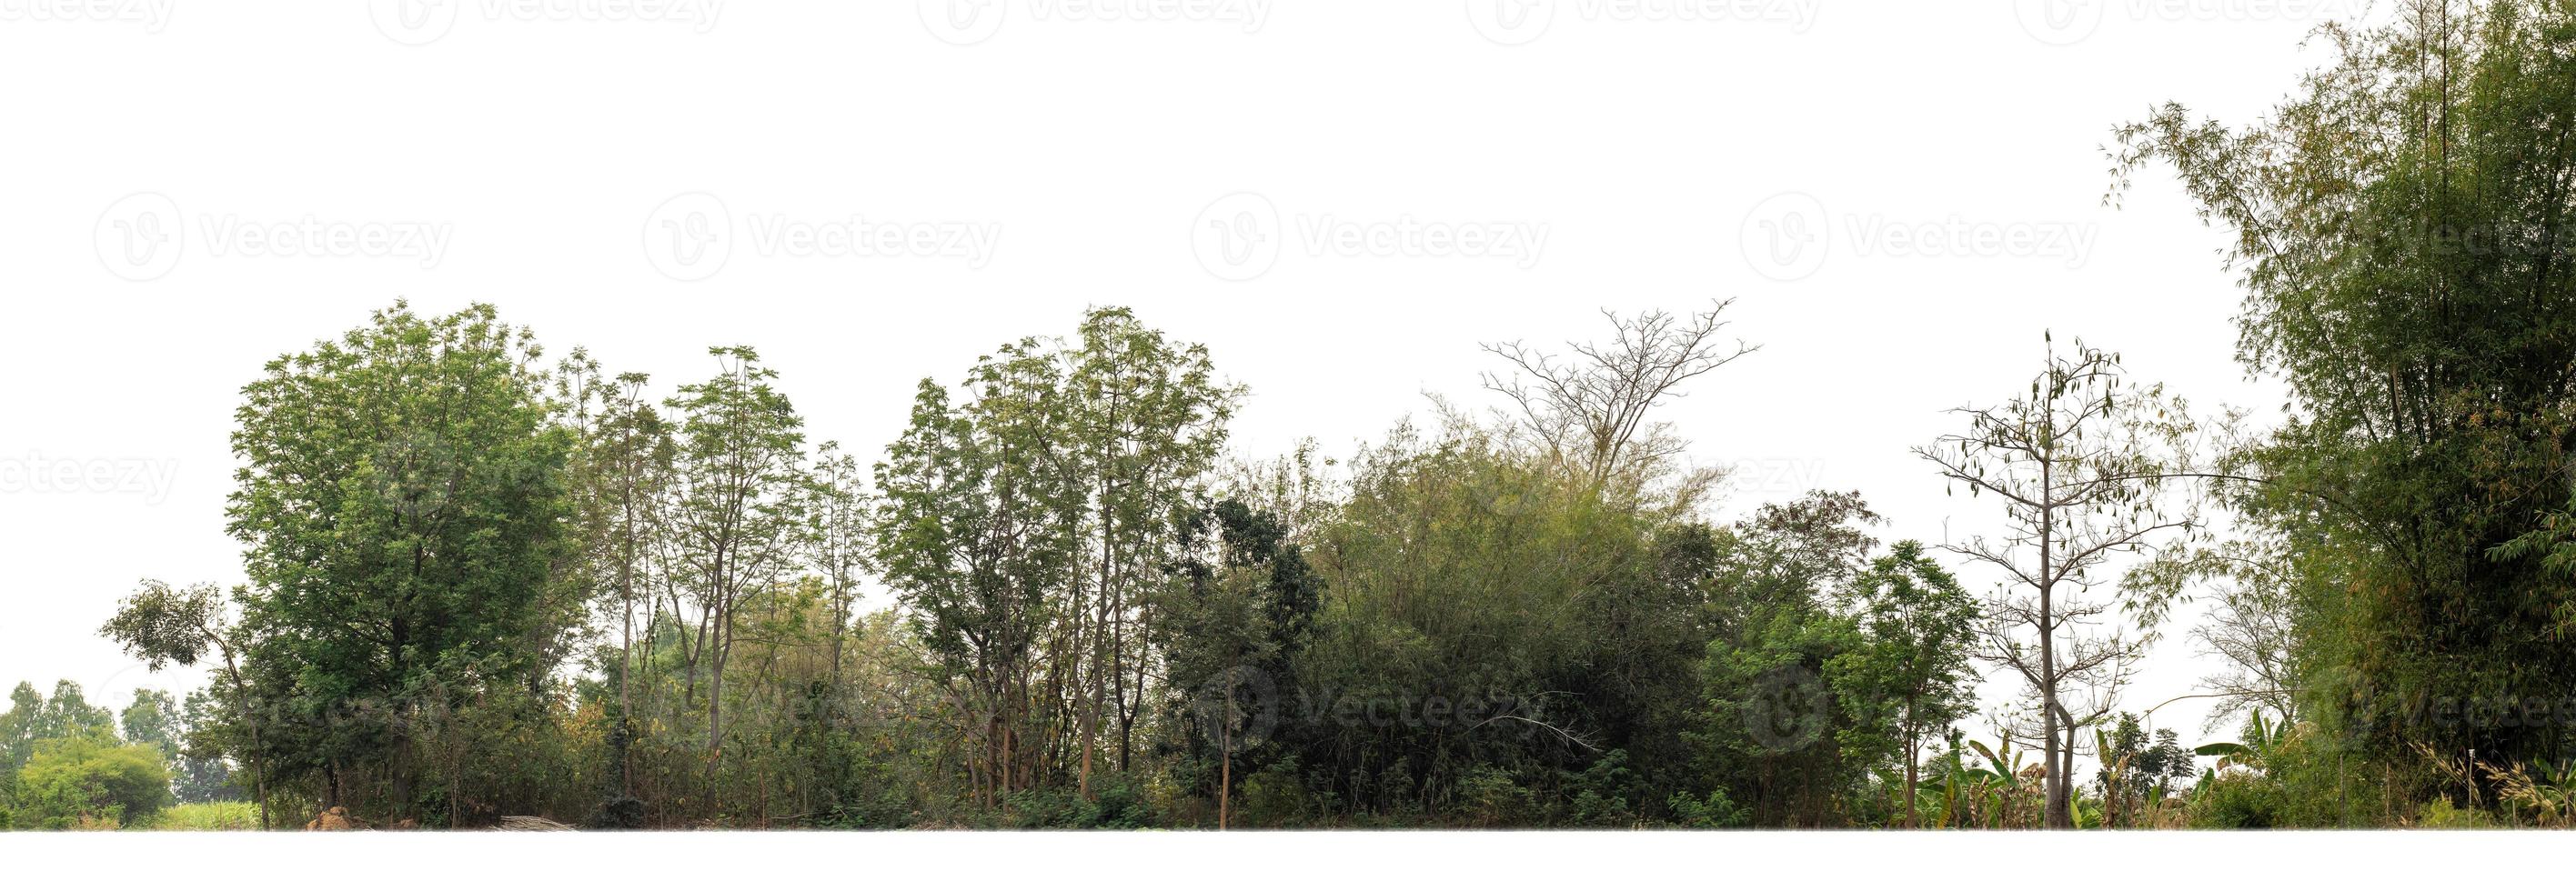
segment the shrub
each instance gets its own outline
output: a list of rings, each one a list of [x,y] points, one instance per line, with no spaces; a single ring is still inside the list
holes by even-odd
[[[1095,783],[1094,796],[1088,800],[1072,788],[1053,788],[1015,792],[1006,799],[1010,826],[1023,829],[1139,829],[1156,827],[1159,823],[1141,788],[1122,780]]]
[[[2232,770],[2211,777],[2202,783],[2190,806],[2190,825],[2196,828],[2271,828],[2285,825],[2286,796],[2280,782],[2247,770]]]
[[[1295,759],[1291,757],[1280,763],[1269,766],[1240,779],[1234,804],[1236,825],[1274,827],[1297,825],[1329,810],[1302,782]]]
[[[1702,829],[1737,828],[1749,825],[1750,811],[1734,803],[1723,790],[1710,792],[1705,798],[1696,798],[1686,795],[1673,795],[1667,803],[1674,813],[1676,824],[1685,828]]]
[[[149,745],[120,745],[107,737],[84,736],[45,742],[18,775],[18,810],[13,825],[44,829],[111,828],[116,825],[147,823],[172,803],[169,777],[159,750]]]
[[[2483,811],[2455,807],[2448,799],[2435,798],[2424,810],[2416,821],[2418,827],[2430,829],[2466,829],[2491,828],[2497,825],[2493,818]]]
[[[255,804],[239,801],[210,802],[181,804],[164,812],[146,828],[158,831],[198,831],[217,832],[252,831],[258,829],[258,814]]]
[[[1535,798],[1532,792],[1517,783],[1510,771],[1491,765],[1479,765],[1466,774],[1457,787],[1457,808],[1460,816],[1473,825],[1485,827],[1520,824],[1535,807]]]
[[[1571,775],[1564,791],[1572,795],[1567,821],[1570,825],[1596,827],[1623,827],[1636,825],[1639,821],[1637,802],[1644,797],[1643,783],[1630,767],[1627,751],[1613,748],[1580,773]]]

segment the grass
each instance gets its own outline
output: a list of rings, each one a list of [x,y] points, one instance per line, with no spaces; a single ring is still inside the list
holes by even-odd
[[[165,811],[144,828],[159,831],[250,831],[257,829],[257,809],[253,804],[246,802],[212,802],[178,805]]]

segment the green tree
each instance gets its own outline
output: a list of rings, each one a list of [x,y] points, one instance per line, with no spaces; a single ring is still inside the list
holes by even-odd
[[[249,584],[242,665],[264,707],[283,707],[297,716],[297,739],[264,739],[281,745],[272,768],[317,784],[326,804],[354,791],[371,793],[360,805],[375,813],[412,814],[424,765],[413,749],[414,730],[497,685],[535,686],[553,669],[531,642],[550,636],[550,586],[570,528],[563,473],[570,438],[551,424],[539,348],[530,332],[505,326],[489,305],[428,319],[401,304],[375,314],[371,325],[268,364],[265,377],[245,388],[232,445],[241,463],[229,509],[230,530],[244,545]]]
[[[122,738],[128,743],[148,745],[161,752],[165,762],[177,760],[184,731],[178,702],[166,692],[153,689],[138,689],[129,705],[118,714]]]
[[[2137,815],[2149,806],[2160,805],[2174,782],[2192,778],[2194,771],[2194,752],[2179,745],[2177,732],[2162,728],[2149,735],[2137,715],[2123,712],[2111,728],[2096,730],[2096,753],[2101,766],[2096,775],[2096,786],[2102,795],[2106,826],[2137,826]]]
[[[149,745],[123,745],[110,736],[84,734],[49,739],[38,746],[33,758],[19,771],[15,820],[21,828],[63,829],[145,824],[171,803],[170,781],[158,750]]]
[[[270,826],[258,707],[237,655],[243,650],[240,626],[228,617],[228,601],[216,586],[201,584],[180,590],[160,581],[144,580],[101,630],[101,634],[119,643],[129,655],[145,660],[148,670],[157,671],[169,665],[192,666],[211,654],[222,659],[216,688],[226,703],[227,719],[239,724],[245,760],[252,765],[253,796],[259,803],[261,828]],[[187,757],[183,777],[191,788],[203,789],[212,774],[222,772],[219,746],[215,752],[200,751]],[[192,694],[188,702],[191,725],[212,731],[197,694]],[[232,600],[241,600],[245,592],[235,591]]]
[[[709,685],[706,707],[710,762],[722,758],[725,668],[736,641],[738,611],[748,599],[786,580],[794,567],[804,424],[785,395],[775,388],[776,372],[762,364],[756,351],[738,346],[710,349],[722,370],[708,381],[683,387],[665,406],[678,418],[670,522],[679,543],[679,570],[702,611],[697,648]]]
[[[658,529],[671,475],[674,446],[668,425],[644,393],[650,377],[635,372],[608,377],[593,360],[578,352],[559,376],[560,400],[570,408],[569,424],[580,438],[572,463],[573,490],[582,534],[584,574],[592,580],[598,613],[618,631],[615,665],[605,666],[616,689],[614,727],[609,736],[619,774],[618,797],[632,800],[635,785],[633,745],[642,725],[637,719],[636,676],[649,670],[648,647],[639,646],[637,632],[654,633],[660,608],[652,562],[664,540]]]
[[[1851,714],[1833,705],[1846,655],[1859,651],[1864,642],[1858,622],[1832,609],[1831,596],[1858,578],[1875,543],[1866,528],[1882,521],[1856,493],[1815,492],[1795,502],[1763,506],[1747,519],[1713,533],[1710,558],[1696,583],[1704,593],[1703,621],[1709,636],[1696,671],[1698,709],[1684,738],[1692,743],[1700,777],[1691,792],[1710,789],[1763,825],[1832,825],[1842,819],[1845,800],[1865,779],[1869,762],[1843,747],[1853,728]]]
[[[1090,311],[1066,356],[1064,445],[1077,463],[1062,469],[1078,476],[1086,492],[1088,591],[1077,578],[1073,608],[1088,625],[1078,786],[1087,797],[1105,708],[1116,725],[1119,771],[1127,771],[1134,753],[1134,727],[1144,703],[1154,661],[1149,654],[1149,587],[1159,583],[1177,556],[1177,530],[1190,510],[1191,491],[1214,466],[1241,391],[1218,381],[1204,346],[1175,342],[1139,321],[1129,309],[1111,307]]]
[[[868,566],[870,506],[866,489],[868,482],[856,457],[841,450],[837,441],[822,444],[812,475],[805,535],[810,560],[824,588],[830,610],[832,692],[836,702],[844,695],[845,645],[856,615],[862,577]]]
[[[2420,748],[2509,760],[2563,756],[2563,722],[2408,721],[2426,705],[2483,696],[2557,696],[2576,681],[2576,655],[2562,641],[2576,625],[2576,582],[2563,544],[2566,521],[2541,518],[2568,500],[2576,421],[2576,238],[2570,238],[2570,187],[2576,176],[2576,7],[2544,0],[2406,0],[2386,26],[2327,28],[2334,57],[2259,121],[2235,128],[2169,104],[2119,132],[2117,196],[2134,170],[2168,163],[2206,218],[2233,231],[2227,262],[2244,276],[2237,354],[2247,370],[2288,384],[2287,421],[2242,456],[2243,475],[2266,483],[2252,500],[2255,524],[2298,546],[2291,570],[2301,711],[2385,763],[2412,762]],[[2492,801],[2463,770],[2451,794]]]
[[[1976,705],[1972,684],[1977,678],[1968,659],[1982,618],[1977,603],[1919,542],[1905,541],[1877,560],[1853,582],[1850,597],[1864,637],[1856,650],[1838,655],[1828,667],[1838,702],[1852,717],[1853,727],[1843,733],[1843,746],[1859,752],[1892,752],[1903,763],[1903,825],[1917,826],[1917,788],[1925,745],[1943,739],[1954,723],[1974,713]]]
[[[35,740],[35,717],[42,707],[42,697],[30,683],[20,682],[12,689],[10,710],[0,714],[0,811],[7,811],[13,798],[18,772],[33,755]],[[9,824],[0,821],[0,828]]]
[[[66,680],[58,681],[50,698],[44,699],[34,715],[29,731],[30,738],[40,744],[44,741],[94,737],[115,739],[116,721],[114,712],[107,707],[89,704],[80,684]]]
[[[1229,498],[1198,511],[1182,527],[1183,585],[1157,600],[1158,634],[1167,672],[1177,692],[1188,696],[1182,716],[1195,730],[1184,751],[1217,759],[1218,828],[1230,828],[1234,770],[1239,756],[1262,746],[1276,731],[1280,711],[1286,708],[1282,683],[1294,683],[1296,657],[1312,634],[1323,585],[1308,565],[1299,547],[1288,540],[1282,519]]]
[[[242,790],[237,784],[232,766],[226,761],[224,739],[235,719],[216,686],[190,692],[182,704],[180,726],[185,729],[180,739],[181,753],[172,766],[174,795],[180,803],[200,803],[241,800]]]
[[[909,426],[874,469],[880,500],[872,528],[876,563],[905,608],[961,721],[972,795],[990,808],[1016,790],[1032,788],[1053,776],[1064,720],[1062,695],[1078,689],[1066,670],[1081,656],[1081,636],[1059,634],[1059,604],[1051,596],[1071,578],[1078,543],[1064,518],[1078,515],[1083,498],[1078,479],[1062,470],[1062,374],[1033,338],[1013,344],[978,363],[965,381],[971,401],[953,406],[948,391],[926,378],[918,388]]]

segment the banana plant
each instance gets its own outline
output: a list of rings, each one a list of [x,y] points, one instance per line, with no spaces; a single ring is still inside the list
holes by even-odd
[[[1995,771],[1970,765],[1962,752],[1954,750],[1942,764],[1942,770],[1929,781],[1930,792],[1937,799],[1939,809],[1932,819],[1934,828],[1979,824],[1983,816],[1993,811],[1987,804],[1993,790],[2001,780]]]
[[[2014,751],[2010,738],[2006,737],[1993,749],[1978,741],[1970,741],[1969,746],[1988,761],[1991,769],[1980,769],[1973,772],[1972,799],[1989,828],[2002,828],[2013,823],[2026,753]]]
[[[2119,816],[2118,807],[2126,789],[2130,764],[2137,753],[2133,751],[2121,754],[2118,758],[2104,761],[2103,768],[2106,781],[2104,785],[2105,798],[2100,822],[2106,825]],[[2093,729],[2096,740],[2096,752],[2106,757],[2114,751],[2110,735],[2105,729],[2097,726]]]
[[[2195,755],[2220,757],[2219,770],[2235,766],[2245,766],[2259,769],[2270,757],[2279,752],[2288,738],[2290,728],[2286,721],[2270,722],[2261,711],[2255,711],[2242,742],[2220,742],[2205,744],[2194,749]]]

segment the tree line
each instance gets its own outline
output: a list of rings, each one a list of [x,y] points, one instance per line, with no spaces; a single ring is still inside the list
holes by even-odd
[[[397,303],[341,337],[277,359],[243,391],[227,530],[244,548],[243,586],[140,584],[101,632],[153,667],[202,666],[210,682],[181,701],[147,690],[116,722],[67,684],[48,698],[23,684],[0,728],[0,815],[21,828],[152,826],[174,800],[240,799],[264,826],[481,827],[528,815],[592,827],[2036,827],[2566,825],[2576,807],[2575,519],[2576,297],[2567,232],[2576,163],[2576,11],[2548,2],[2415,0],[2385,27],[2327,26],[2337,56],[2259,123],[2233,128],[2168,104],[2116,132],[2113,201],[2141,170],[2169,171],[2233,242],[2247,300],[2237,323],[2244,370],[2288,385],[2281,421],[2258,429],[2241,410],[2202,414],[2106,349],[2046,332],[2029,386],[1957,408],[1949,433],[1912,450],[1963,506],[1958,539],[1887,542],[1860,492],[1817,492],[1713,522],[1724,470],[1693,466],[1674,406],[1758,349],[1729,336],[1725,301],[1696,312],[1606,313],[1602,338],[1553,346],[1490,343],[1487,412],[1444,401],[1348,455],[1240,456],[1227,427],[1246,396],[1208,353],[1115,306],[1089,309],[1063,334],[1016,339],[917,389],[905,428],[872,459],[810,435],[781,375],[747,345],[711,349],[709,377],[668,387],[579,350],[557,358],[488,304],[431,316]],[[2210,606],[2187,640],[2223,668],[2196,695],[2219,703],[2206,727],[2168,728],[2128,688],[2180,605]],[[1973,685],[1992,675],[2021,693],[1982,710]]]

